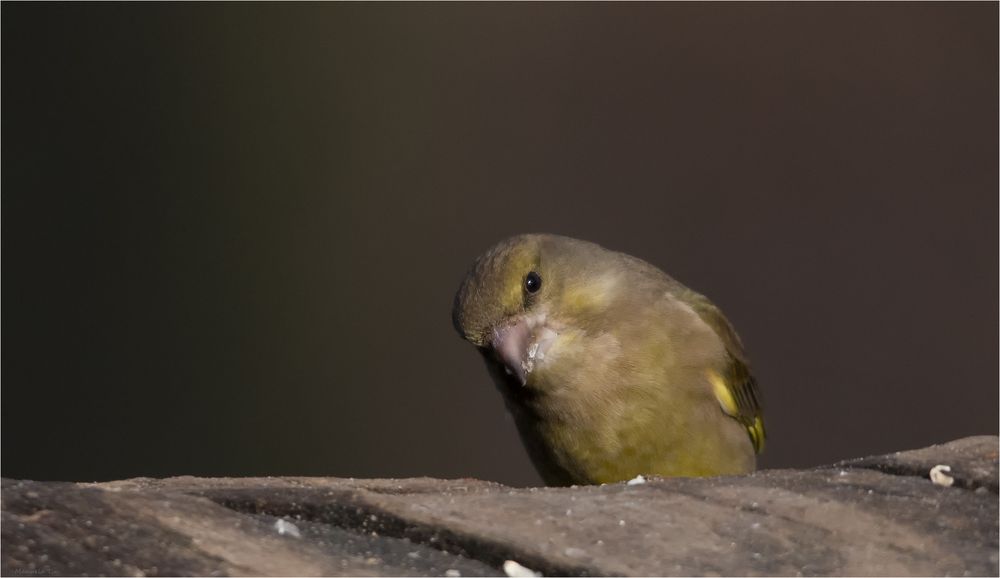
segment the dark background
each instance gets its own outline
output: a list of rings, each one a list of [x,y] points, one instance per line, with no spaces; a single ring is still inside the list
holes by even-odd
[[[454,334],[449,317],[453,294],[475,255],[510,233],[546,231],[580,237],[645,258],[717,301],[745,338],[764,396],[770,437],[764,467],[806,466],[998,431],[998,4],[495,4],[491,5],[285,4],[2,4],[2,474],[6,477],[83,480],[178,475],[474,476],[518,484],[539,483],[477,353]]]

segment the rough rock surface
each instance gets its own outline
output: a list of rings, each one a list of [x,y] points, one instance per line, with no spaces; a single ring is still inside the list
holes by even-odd
[[[856,460],[810,470],[768,470],[746,476],[703,479],[649,479],[646,483],[566,488],[515,488],[474,480],[353,480],[332,478],[138,479],[96,484],[3,480],[1,570],[4,575],[501,575],[507,559],[548,575],[998,575],[998,437],[985,435],[913,451]],[[929,470],[936,465],[950,465],[951,487],[930,482]]]

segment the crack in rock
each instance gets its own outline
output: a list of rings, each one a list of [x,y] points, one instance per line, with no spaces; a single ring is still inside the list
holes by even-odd
[[[356,493],[342,492],[340,496],[345,502],[311,503],[309,496],[296,497],[287,493],[278,501],[264,501],[252,498],[239,499],[231,492],[221,495],[208,491],[199,494],[230,510],[245,514],[293,518],[358,532],[403,539],[431,548],[482,562],[501,571],[506,561],[515,560],[546,576],[594,576],[607,574],[596,568],[555,564],[551,561],[528,552],[520,551],[498,541],[487,540],[477,536],[454,531],[448,528],[417,524],[365,502]],[[402,492],[390,492],[394,495],[402,495]]]

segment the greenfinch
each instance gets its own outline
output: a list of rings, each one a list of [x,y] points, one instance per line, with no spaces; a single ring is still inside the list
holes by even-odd
[[[644,475],[675,476],[710,476],[750,473],[764,445],[765,433],[758,391],[739,337],[721,311],[708,300],[645,261],[586,241],[546,234],[515,235],[495,245],[477,259],[458,290],[453,306],[453,322],[459,333],[482,353],[531,459],[548,485],[612,483]]]

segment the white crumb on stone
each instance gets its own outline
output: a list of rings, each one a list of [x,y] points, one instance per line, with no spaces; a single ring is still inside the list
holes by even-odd
[[[296,538],[300,538],[301,534],[297,526],[283,519],[278,519],[273,526],[279,535],[289,535]]]
[[[507,576],[511,578],[535,578],[542,575],[533,571],[512,560],[506,560],[503,565],[503,569]]]
[[[449,569],[445,571],[445,576],[449,578],[457,578],[461,577],[461,575],[460,571],[453,569]]]
[[[637,475],[636,477],[626,482],[627,487],[628,486],[640,485],[646,483],[646,479],[641,475]]]
[[[949,487],[954,484],[954,478],[944,473],[951,471],[951,467],[947,465],[936,465],[930,470],[929,477],[934,484]]]
[[[621,526],[625,526],[626,524],[625,520],[619,520],[618,525]]]

